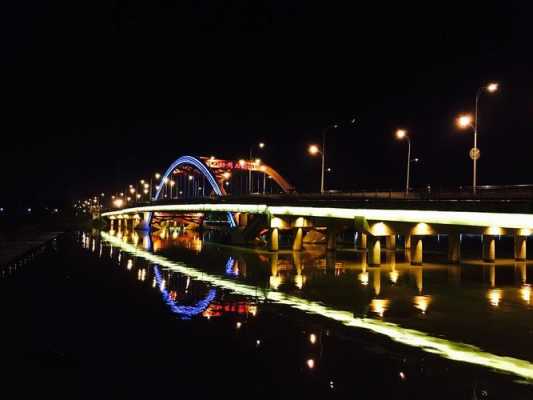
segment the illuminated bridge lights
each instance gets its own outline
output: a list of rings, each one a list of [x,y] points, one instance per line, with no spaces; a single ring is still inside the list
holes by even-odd
[[[533,229],[533,214],[492,213],[486,212],[433,211],[421,210],[358,209],[315,207],[281,206],[268,206],[264,204],[175,204],[171,205],[155,205],[125,209],[103,213],[102,216],[109,217],[132,213],[147,212],[217,212],[267,214],[279,216],[317,217],[352,220],[356,218],[365,218],[372,221],[379,221],[436,224],[484,227],[495,227],[517,229]]]
[[[190,156],[182,156],[173,162],[168,168],[164,174],[162,178],[163,181],[167,179],[180,165],[189,165],[195,167],[208,181],[210,185],[213,190],[218,196],[222,196],[225,194],[224,189],[220,187],[215,177],[207,166],[200,160],[194,157]],[[230,213],[228,213],[228,221],[231,227],[235,227],[236,225],[233,215]],[[158,187],[154,200],[158,200],[161,193],[163,189],[163,184]],[[151,220],[151,217],[148,219]]]
[[[295,296],[275,291],[259,292],[256,287],[237,281],[209,274],[204,271],[187,266],[183,263],[170,261],[164,257],[152,254],[125,243],[107,233],[101,232],[103,239],[129,253],[153,263],[190,277],[196,280],[208,283],[244,296],[257,298],[259,294],[264,294],[266,300],[288,306],[306,313],[321,316],[338,322],[346,326],[364,329],[383,335],[399,343],[409,346],[418,348],[423,351],[437,355],[450,360],[468,363],[515,375],[533,381],[533,364],[525,360],[497,355],[486,352],[475,346],[431,336],[423,332],[402,327],[396,324],[374,319],[355,317],[352,312],[335,309],[318,302],[309,301]]]
[[[155,264],[153,268],[154,269],[155,281],[157,286],[160,290],[164,301],[168,305],[172,312],[178,315],[183,319],[191,319],[191,317],[198,315],[204,312],[208,307],[211,302],[215,299],[216,293],[216,289],[210,289],[206,297],[200,301],[194,306],[185,306],[176,304],[166,288],[160,272],[158,267]]]

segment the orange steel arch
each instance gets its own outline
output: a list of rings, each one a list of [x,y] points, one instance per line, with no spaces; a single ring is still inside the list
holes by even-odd
[[[221,191],[225,192],[223,186],[224,174],[233,170],[252,171],[262,172],[271,177],[280,187],[285,193],[290,193],[295,191],[295,187],[292,185],[278,173],[275,169],[268,165],[263,163],[257,164],[250,160],[241,160],[237,162],[226,160],[217,159],[213,157],[207,158],[206,156],[201,158],[214,174],[219,184]]]
[[[276,170],[269,166],[265,164],[261,164],[264,168],[264,170],[260,168],[261,171],[266,173],[269,177],[270,175],[274,181],[287,193],[293,192],[295,191],[295,187],[288,183]]]

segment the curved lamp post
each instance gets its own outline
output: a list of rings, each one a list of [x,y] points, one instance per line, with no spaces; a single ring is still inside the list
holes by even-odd
[[[473,129],[474,137],[474,146],[470,152],[470,156],[473,161],[473,193],[476,194],[477,190],[477,161],[480,157],[480,153],[477,145],[478,123],[479,105],[479,101],[481,94],[485,92],[492,93],[498,91],[499,87],[498,83],[493,82],[481,87],[477,90],[475,100],[475,113],[474,118],[468,114],[459,116],[457,120],[457,124],[460,128],[464,129],[469,127]]]

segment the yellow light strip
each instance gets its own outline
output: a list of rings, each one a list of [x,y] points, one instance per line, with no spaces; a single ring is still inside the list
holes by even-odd
[[[176,205],[158,205],[129,208],[121,210],[103,213],[102,216],[109,217],[132,213],[148,212],[181,211],[212,212],[244,212],[262,214],[266,213],[278,216],[320,217],[352,220],[357,217],[375,221],[382,221],[415,223],[424,222],[430,224],[459,225],[481,227],[494,227],[516,229],[533,229],[533,214],[492,213],[488,212],[435,211],[421,210],[396,210],[374,209],[359,209],[312,207],[278,206],[269,206],[262,204],[180,204]]]
[[[242,296],[257,297],[265,293],[265,300],[273,301],[308,313],[318,315],[341,323],[347,326],[365,329],[384,335],[395,341],[409,346],[416,347],[426,352],[438,355],[447,359],[477,365],[512,374],[533,381],[533,364],[525,360],[495,355],[484,351],[474,346],[431,336],[423,332],[411,329],[404,328],[399,325],[378,320],[354,317],[351,312],[334,309],[318,302],[314,302],[276,291],[263,292],[254,286],[212,275],[198,269],[189,267],[182,263],[171,261],[164,257],[147,252],[130,245],[102,231],[103,239],[126,252],[190,277],[196,280],[208,283],[234,292]]]
[[[229,204],[179,204],[175,205],[159,205],[138,207],[128,208],[116,211],[102,213],[102,216],[106,217],[115,216],[132,213],[152,212],[179,211],[214,212],[245,212],[261,214],[266,212],[268,207],[265,205],[251,205]]]

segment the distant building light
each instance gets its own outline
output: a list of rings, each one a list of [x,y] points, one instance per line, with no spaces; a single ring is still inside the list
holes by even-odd
[[[29,207],[27,210],[28,213],[31,213],[32,211],[31,207],[30,209]]]

